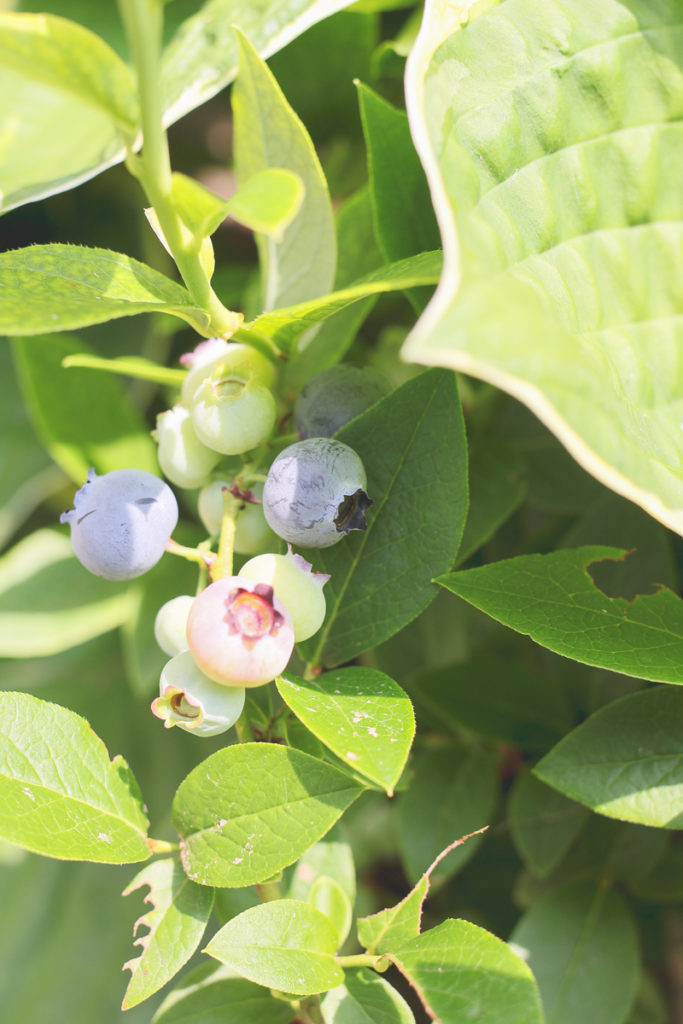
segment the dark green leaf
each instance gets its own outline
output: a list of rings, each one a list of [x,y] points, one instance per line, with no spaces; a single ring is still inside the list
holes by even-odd
[[[565,694],[552,679],[513,661],[499,657],[482,655],[444,668],[428,670],[411,678],[409,689],[416,703],[428,711],[431,720],[456,732],[463,726],[500,742],[513,744],[527,750],[545,750],[559,740],[574,723]]]
[[[390,796],[403,770],[415,732],[415,720],[410,700],[403,690],[387,676],[373,669],[354,667],[327,673],[310,680],[292,676],[278,678],[278,688],[283,699],[302,722],[348,766],[384,788]]]
[[[194,884],[185,875],[179,862],[171,858],[156,861],[146,866],[123,891],[124,896],[145,886],[150,888],[144,902],[152,904],[152,910],[146,912],[135,923],[134,936],[142,925],[149,931],[135,941],[142,947],[142,953],[124,966],[133,972],[123,1002],[123,1009],[128,1009],[146,999],[166,984],[188,960],[200,942],[210,915],[213,901],[213,889]]]
[[[683,824],[683,694],[675,689],[659,687],[644,690],[611,703],[590,717],[547,754],[534,770],[540,779],[601,814],[641,824],[663,828],[680,828]]]
[[[244,979],[233,976],[232,972],[217,966],[217,970],[210,970],[212,964],[204,964],[185,976],[179,985],[171,991],[153,1018],[152,1024],[291,1024],[293,1013],[290,1003],[273,998],[267,990]]]
[[[546,876],[558,866],[588,818],[588,811],[579,804],[568,799],[536,779],[529,771],[523,771],[517,778],[510,797],[508,818],[513,839],[520,854],[532,872],[542,877]]]
[[[632,600],[608,597],[595,586],[587,569],[592,563],[623,558],[626,552],[614,548],[589,546],[542,555],[526,555],[441,577],[437,582],[494,618],[555,652],[579,661],[642,678],[664,682],[683,683],[683,601],[664,587],[653,595],[641,595]]]
[[[345,538],[342,543],[312,556],[316,568],[332,575],[326,589],[327,617],[319,635],[302,645],[309,662],[331,666],[347,661],[390,637],[418,615],[436,595],[431,579],[452,562],[459,543],[467,505],[466,452],[463,424],[453,375],[439,370],[427,372],[409,381],[345,427],[337,435],[359,453],[367,471],[369,493],[375,502],[368,514],[368,530]]]
[[[494,444],[471,446],[469,454],[469,473],[470,505],[456,564],[464,562],[494,535],[498,529],[520,506],[526,494],[526,483],[523,477],[523,464],[512,447],[506,447],[504,442],[497,437]]]
[[[524,915],[509,940],[524,955],[538,983],[548,1024],[574,1024],[578,1021],[592,1019],[603,1024],[621,1024],[634,1000],[640,982],[640,964],[637,931],[629,910],[616,892],[588,883],[578,883],[548,897]]]
[[[26,694],[5,692],[0,710],[0,733],[4,739],[0,746],[0,836],[37,853],[69,860],[83,860],[118,864],[145,860],[150,855],[146,840],[147,822],[137,785],[126,762],[119,756],[110,762],[106,749],[85,720],[68,710]]]
[[[212,939],[205,951],[248,979],[262,985],[297,995],[305,995],[329,990],[342,982],[344,976],[334,959],[337,941],[337,936],[328,918],[309,904],[294,900],[274,900],[249,909],[227,923]]]
[[[415,883],[441,851],[456,840],[480,829],[490,822],[497,798],[497,756],[475,748],[468,752],[454,748],[426,752],[415,758],[414,775],[409,788],[399,796],[399,842],[408,877]],[[450,852],[433,876],[433,884],[441,884],[471,858],[482,840],[482,835],[476,835]]]
[[[64,369],[62,363],[65,358],[84,349],[84,342],[69,336],[12,339],[12,348],[23,393],[37,431],[53,458],[80,486],[92,466],[99,474],[124,467],[137,468],[158,474],[156,447],[142,418],[128,398],[121,383],[110,375],[83,369]]]
[[[182,838],[181,849],[184,867],[190,878],[204,885],[241,886],[263,881],[295,860],[327,831],[362,791],[362,787],[335,768],[298,751],[262,742],[229,747],[217,752],[197,766],[180,785],[173,804],[174,823]]]

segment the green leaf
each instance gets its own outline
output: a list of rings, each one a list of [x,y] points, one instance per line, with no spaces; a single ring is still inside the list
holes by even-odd
[[[324,1024],[416,1024],[409,1006],[396,990],[382,978],[371,971],[363,969],[345,971],[344,984],[328,992],[321,1001],[321,1010]]]
[[[641,981],[641,987],[627,1019],[625,1024],[667,1024],[669,1017],[669,1010],[663,993],[658,983],[648,973],[643,973]]]
[[[664,682],[683,683],[683,601],[664,587],[651,595],[641,595],[632,600],[608,597],[595,586],[587,568],[595,562],[624,558],[625,551],[608,547],[588,546],[541,555],[527,555],[440,577],[437,582],[492,617],[557,653],[578,661],[641,678]]]
[[[459,1024],[468,1019],[476,1020],[480,1024],[544,1024],[537,986],[528,967],[505,943],[485,930],[466,921],[449,919],[393,951],[392,960],[416,989],[430,1016],[444,1024]]]
[[[368,530],[347,536],[342,544],[311,555],[316,569],[332,574],[326,589],[328,615],[318,635],[301,646],[309,662],[330,667],[349,660],[389,638],[419,614],[436,595],[431,579],[452,564],[460,540],[467,504],[465,437],[454,376],[438,369],[412,379],[343,428],[337,436],[360,454],[368,476],[368,492],[375,502],[368,514]],[[438,465],[438,487],[434,482]]]
[[[285,894],[290,898],[309,902],[310,892],[317,879],[323,877],[332,878],[344,892],[349,902],[353,907],[356,891],[356,877],[352,849],[345,837],[343,826],[335,825],[325,837],[308,849],[291,869],[291,877]]]
[[[456,563],[461,564],[492,537],[503,523],[520,507],[526,495],[527,487],[523,475],[523,464],[513,447],[507,445],[503,439],[496,437],[494,443],[471,445],[469,451],[469,477],[470,499],[468,515]]]
[[[304,186],[301,177],[291,171],[278,168],[268,168],[251,176],[234,194],[226,203],[226,213],[233,219],[254,231],[271,236],[277,242],[282,242],[285,231],[299,211],[304,200]]]
[[[345,288],[298,304],[263,313],[250,323],[242,327],[236,335],[248,341],[251,333],[271,338],[283,352],[290,352],[298,339],[305,331],[353,303],[373,295],[437,283],[441,269],[442,254],[438,251],[424,253],[380,267]],[[305,255],[306,260],[315,259],[314,255]]]
[[[399,842],[405,869],[411,881],[416,882],[441,851],[455,840],[479,830],[490,822],[497,798],[497,756],[475,748],[469,752],[453,748],[426,752],[415,758],[413,779],[408,790],[400,795],[399,810]],[[482,840],[482,835],[474,835],[465,844],[457,846],[440,865],[433,879],[434,884],[441,884],[464,865],[474,854]]]
[[[359,939],[368,952],[388,954],[406,944],[420,934],[423,905],[429,892],[432,874],[436,868],[453,850],[469,841],[473,836],[465,836],[454,841],[438,854],[414,887],[397,905],[380,911],[370,916],[357,919]]]
[[[31,335],[78,328],[144,312],[163,312],[181,317],[203,334],[208,323],[207,313],[193,306],[189,293],[181,286],[149,267],[125,255],[108,250],[74,245],[46,244],[0,253],[0,289],[4,297],[0,310],[0,333],[11,335]]]
[[[340,885],[333,879],[326,876],[319,876],[311,887],[308,900],[311,905],[326,916],[333,928],[336,936],[336,948],[340,947],[344,942],[350,930],[353,917],[352,906],[346,894]]]
[[[217,752],[197,766],[180,785],[173,804],[173,821],[180,835],[183,864],[190,878],[204,885],[243,886],[263,881],[294,861],[328,831],[341,814],[363,791],[359,785],[341,772],[298,751],[274,745],[259,743],[229,747]]]
[[[403,690],[386,675],[371,668],[352,667],[325,674],[309,680],[297,677],[280,677],[277,682],[280,695],[294,713],[316,736],[351,768],[384,788],[390,797],[402,773],[415,734],[415,720],[410,700]]]
[[[43,529],[27,536],[0,559],[0,657],[33,658],[56,654],[116,628],[128,619],[135,607],[134,593],[128,584],[113,583],[95,576],[83,568],[74,555],[70,540],[63,534],[53,530]]]
[[[659,687],[642,691],[613,702],[594,714],[550,751],[533,770],[541,780],[601,814],[640,824],[663,828],[681,828],[683,824],[683,696],[679,690]]]
[[[83,341],[71,336],[12,339],[11,346],[21,387],[36,430],[53,458],[80,486],[91,466],[100,474],[126,466],[158,473],[156,449],[143,418],[131,403],[120,382],[105,374],[94,374],[86,369],[64,369],[63,361],[84,348]]]
[[[440,248],[440,237],[424,173],[411,138],[407,115],[387,102],[366,86],[359,83],[358,96],[368,156],[368,166],[376,237],[386,261],[402,259],[424,251],[434,250]],[[430,289],[410,290],[409,299],[420,313],[430,297]]]
[[[304,126],[287,102],[273,75],[243,34],[237,30],[240,59],[240,71],[232,92],[232,103],[234,122],[234,161],[237,179],[244,188],[253,176],[269,168],[286,169],[300,177],[305,192],[302,206],[279,241],[258,234],[257,239],[262,274],[263,308],[270,309],[306,302],[329,291],[333,284],[336,254],[334,221],[327,183],[311,140]],[[248,26],[240,22],[244,30],[248,31]]]
[[[0,95],[4,97],[3,131],[0,143],[0,207],[2,211],[68,188],[123,158],[126,142],[132,142],[137,132],[138,112],[135,85],[129,68],[102,39],[75,22],[48,14],[11,13],[0,13]]]
[[[149,855],[146,839],[148,825],[135,779],[125,761],[119,755],[110,762],[105,746],[83,718],[64,708],[22,693],[4,693],[0,710],[0,835],[12,842],[41,855],[70,860],[82,860],[118,864],[145,860]]]
[[[441,728],[446,727],[457,734],[462,726],[499,742],[512,744],[526,750],[545,750],[561,739],[574,723],[564,691],[551,679],[526,666],[502,657],[480,655],[463,662],[422,672],[410,678],[410,690],[417,705],[428,712],[431,720]]]
[[[147,380],[170,387],[179,388],[187,375],[187,371],[163,366],[143,357],[135,356],[122,356],[109,359],[85,352],[80,352],[65,357],[62,361],[63,368],[71,368],[75,367],[102,370],[106,372],[127,376],[137,379]]]
[[[551,895],[524,914],[509,940],[526,959],[538,983],[548,1024],[574,1024],[581,1020],[599,1020],[601,1024],[621,1024],[634,1000],[640,982],[640,964],[637,930],[629,910],[616,892],[588,883],[577,883]]]
[[[592,7],[581,0],[505,0],[468,19],[473,0],[447,6],[428,0],[422,30],[407,66],[406,91],[412,134],[430,183],[443,238],[446,267],[439,293],[403,347],[406,360],[444,365],[489,381],[522,401],[546,424],[587,471],[679,533],[683,531],[683,474],[681,470],[678,359],[681,342],[683,299],[679,261],[683,214],[683,195],[677,184],[682,132],[679,116],[683,85],[681,5],[667,0],[657,5],[612,1]]]
[[[205,951],[250,980],[262,985],[297,995],[304,995],[326,991],[343,981],[344,974],[334,961],[337,937],[327,917],[309,904],[294,900],[275,900],[249,909],[230,921],[214,936]]]
[[[274,998],[263,988],[244,979],[232,976],[232,972],[217,965],[215,970],[210,969],[215,965],[207,963],[184,976],[179,985],[171,991],[152,1019],[152,1024],[266,1024],[292,1024],[292,1006],[283,1000]]]
[[[508,810],[508,819],[513,840],[521,856],[531,871],[542,877],[546,877],[559,865],[588,818],[588,811],[580,805],[568,799],[541,782],[528,771],[523,771],[518,775],[511,793]]]
[[[296,392],[314,375],[342,360],[354,340],[361,325],[374,304],[376,298],[372,296],[344,307],[323,322],[285,367],[285,380],[287,387]],[[376,242],[372,224],[372,211],[369,189],[366,184],[341,205],[337,215],[337,269],[334,286],[338,291],[350,284],[359,276],[374,270],[384,262]]]
[[[166,984],[188,960],[200,942],[210,915],[213,902],[213,889],[194,884],[185,875],[179,862],[172,857],[153,862],[140,871],[122,893],[125,896],[147,885],[149,892],[144,901],[153,906],[135,922],[134,936],[142,925],[149,931],[134,943],[142,947],[142,953],[124,965],[132,974],[121,1008],[126,1010],[143,1001]]]

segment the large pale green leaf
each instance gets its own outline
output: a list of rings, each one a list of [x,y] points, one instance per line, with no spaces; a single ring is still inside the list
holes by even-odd
[[[129,1009],[146,999],[168,982],[187,961],[199,944],[212,909],[213,890],[190,881],[184,873],[179,862],[173,858],[165,858],[148,865],[140,871],[122,893],[126,895],[146,886],[150,890],[144,901],[153,906],[137,920],[134,927],[134,936],[141,926],[149,930],[134,942],[143,948],[141,954],[126,963],[125,968],[130,969],[132,974],[123,1002],[123,1009]]]
[[[586,568],[596,561],[624,558],[626,552],[610,547],[588,546],[581,548],[557,551],[544,555],[527,555],[448,575],[437,580],[446,588],[506,625],[525,634],[549,649],[575,660],[641,678],[670,683],[683,683],[683,601],[670,590],[663,588],[652,594],[638,596],[631,600],[609,597],[595,586]]]
[[[75,557],[69,538],[56,530],[42,529],[24,538],[0,559],[0,657],[31,658],[56,654],[116,628],[132,615],[135,608],[135,595],[129,585],[107,581],[85,570]]]
[[[250,179],[269,168],[285,169],[297,174],[305,190],[300,210],[279,238],[257,235],[262,277],[262,306],[267,310],[308,301],[329,292],[334,282],[336,255],[336,238],[330,197],[324,175],[308,132],[288,103],[271,72],[241,32],[239,36],[240,71],[232,93],[234,124],[234,155],[235,171],[242,187],[247,187]]]
[[[511,936],[511,943],[527,961],[533,972],[541,992],[547,1024],[574,1024],[582,1020],[593,1020],[602,1024],[622,1024],[639,987],[640,971],[637,930],[630,912],[621,897],[603,886],[597,887],[592,883],[577,883],[549,896],[524,915]]]
[[[292,1024],[293,1011],[291,1005],[283,1000],[274,998],[267,989],[234,975],[232,971],[217,964],[208,963],[188,973],[169,994],[153,1018],[152,1024],[267,1024]]]
[[[298,304],[263,313],[240,329],[236,336],[248,341],[250,333],[269,336],[285,353],[291,351],[299,337],[308,329],[350,305],[374,295],[436,283],[441,271],[441,251],[423,253],[380,267],[344,288]],[[309,255],[305,259],[315,258]]]
[[[195,768],[180,785],[173,804],[174,823],[181,836],[181,851],[185,870],[192,879],[204,885],[243,886],[263,881],[291,863],[331,828],[340,815],[362,793],[362,787],[338,770],[296,750],[264,743],[228,747],[215,753]]]
[[[414,1024],[414,1018],[409,1006],[402,997],[386,980],[366,969],[357,969],[344,972],[344,984],[328,992],[321,1001],[321,1010],[324,1024]]]
[[[327,917],[310,904],[295,900],[284,899],[272,901],[250,908],[227,923],[213,938],[206,948],[206,952],[235,970],[244,977],[259,984],[297,995],[302,995],[326,991],[340,984],[345,975],[334,959],[338,938]]]
[[[11,13],[0,13],[0,121],[0,212],[73,186],[93,174],[91,168],[102,169],[123,158],[126,142],[134,142],[138,122],[137,99],[133,77],[128,67],[101,38],[73,21],[47,14]]]
[[[466,921],[450,919],[394,950],[391,959],[417,990],[431,1017],[443,1024],[461,1024],[466,1020],[475,1020],[481,1024],[544,1024],[537,985],[527,965],[501,940],[483,929]]]
[[[126,762],[119,756],[110,761],[106,748],[84,719],[68,710],[25,693],[3,693],[0,712],[0,834],[5,838],[36,853],[68,860],[87,860],[102,863],[125,863],[145,860],[150,855],[146,840],[147,822],[136,782]]]
[[[429,180],[444,243],[445,270],[439,291],[402,351],[409,361],[449,366],[487,380],[518,398],[537,414],[589,472],[678,532],[683,532],[683,462],[681,456],[681,393],[683,196],[678,170],[683,149],[683,11],[678,0],[604,0],[599,5],[583,0],[504,0],[467,19],[474,0],[449,4],[428,0],[422,28],[407,69],[407,103],[413,136]]]
[[[683,828],[683,694],[675,688],[659,687],[642,691],[613,702],[594,714],[560,742],[533,770],[541,780],[601,814],[659,828]]]
[[[410,700],[405,692],[389,677],[373,669],[361,667],[353,667],[327,673],[310,680],[291,676],[278,678],[278,688],[283,699],[305,725],[352,769],[386,789],[390,797],[403,770],[415,732],[415,718]]]
[[[241,0],[207,0],[193,17],[188,18],[180,27],[164,53],[162,80],[167,120],[171,123],[212,97],[233,80],[237,71],[238,57],[237,41],[233,26],[238,26],[248,37],[258,52],[265,58],[273,54],[317,22],[350,5],[351,0]]]
[[[158,474],[156,446],[143,419],[126,394],[122,383],[108,374],[80,368],[63,368],[63,360],[75,352],[83,353],[85,344],[71,335],[12,338],[11,346],[24,399],[37,433],[53,458],[79,485],[84,482],[88,469],[93,466],[99,474],[122,468],[136,468]]]
[[[465,439],[454,377],[446,371],[435,370],[412,379],[343,428],[337,436],[359,453],[368,476],[368,492],[375,502],[368,512],[368,530],[349,535],[342,543],[311,555],[316,568],[332,575],[326,587],[327,617],[320,632],[302,646],[308,660],[317,665],[333,666],[349,660],[390,637],[418,615],[436,595],[431,579],[440,571],[438,566],[450,566],[455,558],[466,511],[467,496]]]
[[[202,333],[208,321],[207,314],[193,306],[188,292],[181,286],[144,264],[125,255],[108,250],[74,245],[46,244],[0,253],[0,333],[10,335],[32,335],[78,328],[144,312],[166,312],[186,320]]]
[[[443,849],[462,837],[480,830],[490,822],[497,798],[497,755],[474,748],[469,752],[452,748],[425,752],[414,760],[414,776],[408,789],[400,795],[399,812],[399,842],[403,861],[409,878],[415,883]],[[434,872],[433,881],[439,885],[457,871],[474,855],[483,839],[483,835],[475,835],[463,844],[457,844]]]

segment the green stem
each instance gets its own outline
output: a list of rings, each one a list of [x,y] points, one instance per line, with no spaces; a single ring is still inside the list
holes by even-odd
[[[236,518],[240,508],[240,503],[225,486],[223,492],[223,513],[217,557],[210,571],[212,582],[232,575],[235,533],[236,529]]]
[[[169,553],[182,557],[189,561],[197,563],[201,566],[206,567],[212,565],[215,561],[215,557],[212,552],[206,550],[201,547],[193,548],[182,545],[171,539],[168,539],[165,550]]]
[[[233,334],[242,321],[241,316],[226,309],[214,292],[200,259],[200,240],[196,240],[185,230],[172,202],[172,175],[166,131],[163,125],[163,110],[160,87],[163,16],[163,6],[160,0],[119,0],[119,7],[137,72],[143,142],[140,160],[128,165],[138,167],[138,176],[149,202],[156,212],[162,232],[180,273],[195,303],[210,316],[207,336],[215,335],[226,336]]]
[[[378,964],[383,967],[386,959],[384,955],[366,953],[353,955],[337,957],[335,959],[336,964],[342,968],[365,967],[375,968]]]
[[[255,885],[261,902],[267,902],[277,900],[281,898],[281,893],[279,883],[275,881],[265,881]]]

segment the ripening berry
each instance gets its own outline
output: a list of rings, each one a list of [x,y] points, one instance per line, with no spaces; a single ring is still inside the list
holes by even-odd
[[[365,490],[366,476],[362,461],[353,449],[337,440],[319,437],[297,442],[284,449],[271,465],[264,487],[263,509],[266,520],[275,533],[290,543],[307,548],[324,548],[335,544],[350,530],[363,530],[367,528],[364,512],[372,503]]]
[[[181,363],[189,368],[188,374],[183,382],[181,392],[181,402],[189,407],[199,387],[205,379],[211,376],[219,363],[223,366],[225,374],[247,379],[254,376],[270,390],[275,382],[276,371],[273,363],[255,349],[250,346],[234,342],[229,343],[220,338],[216,338],[200,343],[192,353],[188,353],[181,357]]]
[[[283,603],[275,596],[271,587],[240,576],[222,578],[211,584],[196,597],[188,617],[187,637],[190,650],[202,671],[216,682],[232,686],[258,686],[270,681],[287,666],[294,644],[294,634],[290,615]]]
[[[263,554],[249,560],[240,570],[240,575],[272,586],[277,596],[285,605],[291,615],[296,643],[302,642],[317,632],[325,619],[326,603],[322,588],[329,579],[329,575],[312,571],[312,566],[300,555],[292,553],[291,546],[287,554]]]
[[[201,487],[205,484],[212,470],[220,459],[219,453],[205,446],[197,437],[189,410],[180,405],[176,406],[158,415],[155,436],[158,443],[158,459],[161,468],[167,478],[179,487],[190,489]]]
[[[174,494],[164,481],[150,473],[135,469],[116,470],[99,476],[91,469],[84,484],[74,497],[74,508],[60,515],[60,522],[70,524],[72,545],[79,561],[94,574],[112,580],[132,579],[145,573],[158,562],[177,523],[178,507]]]
[[[162,670],[160,681],[160,696],[153,701],[151,707],[154,714],[163,721],[166,728],[177,727],[198,736],[206,737],[220,734],[228,730],[239,718],[245,702],[245,688],[234,686],[228,687],[219,685],[208,678],[197,666],[190,652],[186,650],[171,659]]]
[[[171,599],[160,607],[155,619],[154,630],[155,638],[160,648],[167,654],[172,657],[188,649],[187,636],[186,637],[188,615],[195,598],[189,595],[180,595]]]
[[[251,490],[257,502],[245,501],[241,504],[236,520],[234,551],[243,554],[257,554],[273,546],[278,539],[265,521],[261,501],[263,490],[263,484],[257,481]],[[220,534],[223,512],[223,487],[230,488],[230,483],[225,480],[215,480],[200,491],[198,503],[198,511],[201,519],[209,534],[213,536]]]
[[[192,419],[198,438],[211,449],[226,455],[236,455],[241,454],[259,445],[269,437],[275,424],[276,412],[275,400],[270,390],[253,377],[248,380],[220,372],[218,376],[213,375],[205,379],[197,390],[191,404]]]
[[[342,427],[391,391],[391,385],[384,376],[372,367],[342,363],[320,372],[305,385],[298,398],[294,409],[296,429],[302,439],[314,437],[331,437]]]

